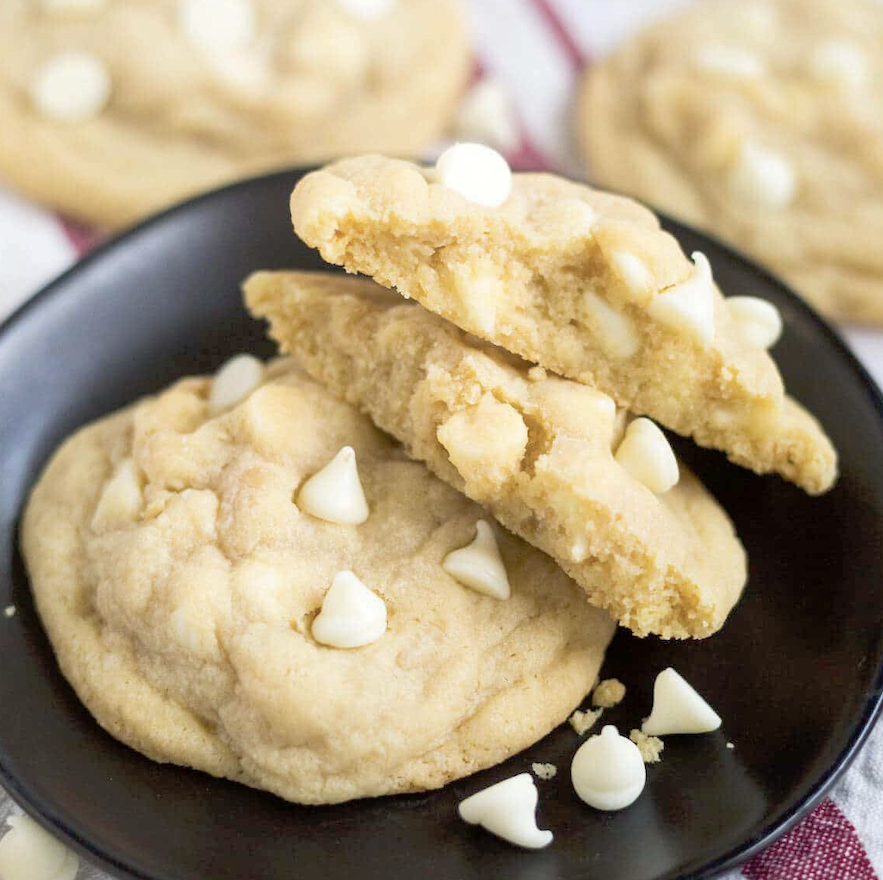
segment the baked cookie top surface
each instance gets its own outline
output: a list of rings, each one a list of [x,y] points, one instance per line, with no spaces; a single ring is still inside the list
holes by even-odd
[[[0,145],[0,174],[31,195],[94,222],[117,227],[178,198],[258,170],[375,148],[409,155],[426,147],[445,125],[469,71],[468,47],[457,0],[8,0],[0,5],[0,124],[7,133]]]
[[[634,202],[547,174],[513,174],[508,198],[498,207],[483,207],[440,182],[437,171],[377,155],[340,161],[301,179],[290,197],[294,231],[328,261],[365,274],[415,300],[465,330],[565,376],[596,386],[632,412],[646,415],[705,446],[724,450],[731,460],[761,473],[776,472],[814,494],[828,489],[836,477],[836,454],[818,422],[785,394],[778,369],[764,347],[773,342],[782,321],[770,303],[748,297],[724,298],[713,282],[713,268],[701,253],[688,258],[651,212]]]
[[[409,454],[427,463],[438,476],[491,510],[500,523],[551,555],[585,590],[590,600],[637,633],[679,638],[708,636],[721,627],[739,596],[746,579],[745,554],[726,514],[691,473],[679,465],[664,435],[646,419],[628,420],[608,396],[575,381],[563,380],[468,335],[432,313],[364,279],[351,279],[339,273],[256,273],[245,284],[246,301],[252,313],[270,319],[270,334],[319,381],[369,414],[377,425],[404,442]]]
[[[184,764],[275,792],[295,802],[318,803],[436,787],[502,760],[533,743],[566,718],[593,684],[614,625],[607,615],[589,606],[581,590],[546,556],[498,527],[492,529],[512,590],[504,601],[462,585],[442,567],[449,553],[470,544],[485,512],[433,476],[359,414],[287,364],[272,366],[264,382],[243,401],[223,408],[208,379],[189,378],[73,435],[54,456],[29,500],[23,527],[23,547],[37,605],[64,673],[97,720],[116,737],[157,760]],[[345,445],[353,449],[369,515],[358,526],[325,521],[302,510],[304,485]],[[329,616],[329,588],[347,570],[385,604],[385,627],[361,647],[339,648],[327,644],[335,619],[317,629],[317,614]]]
[[[785,277],[823,311],[837,318],[883,322],[883,260],[877,243],[883,231],[883,73],[879,50],[883,35],[883,6],[868,0],[719,0],[703,3],[650,27],[588,70],[579,101],[578,127],[590,173],[599,183],[632,194],[738,245]]]

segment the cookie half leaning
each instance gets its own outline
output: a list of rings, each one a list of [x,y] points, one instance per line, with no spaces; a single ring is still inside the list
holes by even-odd
[[[728,517],[698,480],[683,467],[675,487],[657,496],[613,458],[625,428],[625,416],[606,395],[577,382],[560,379],[473,338],[437,316],[368,281],[329,273],[256,273],[245,284],[247,306],[256,315],[270,319],[270,334],[319,381],[369,414],[377,425],[404,442],[410,454],[426,463],[442,479],[490,509],[503,525],[549,554],[584,588],[590,600],[637,634],[678,638],[707,636],[721,627],[740,594],[746,579],[745,554]]]
[[[780,374],[768,352],[752,339],[713,283],[710,268],[701,254],[692,265],[674,238],[660,229],[656,216],[636,203],[546,174],[514,174],[509,198],[498,208],[484,208],[439,183],[431,171],[404,161],[368,156],[338,162],[301,179],[290,197],[295,232],[329,262],[373,277],[478,336],[558,373],[599,388],[634,413],[647,415],[704,446],[720,449],[733,461],[759,473],[776,472],[814,494],[827,490],[836,478],[836,452],[816,420],[785,393]]]
[[[24,520],[23,549],[39,612],[65,675],[99,723],[116,737],[155,760],[187,765],[276,793],[295,802],[315,803],[433,788],[503,760],[533,743],[566,718],[592,686],[615,625],[606,614],[587,605],[580,590],[547,556],[498,528],[495,534],[512,591],[503,601],[458,584],[441,566],[448,553],[471,542],[484,511],[403,455],[399,447],[350,407],[287,364],[275,365],[265,382],[240,403],[216,413],[209,404],[211,380],[194,377],[78,432],[56,452],[29,500]],[[337,648],[318,642],[313,625],[337,572],[350,569],[386,606],[386,630],[363,647]],[[360,525],[325,522],[298,508],[299,490],[343,446],[352,446],[369,511]]]

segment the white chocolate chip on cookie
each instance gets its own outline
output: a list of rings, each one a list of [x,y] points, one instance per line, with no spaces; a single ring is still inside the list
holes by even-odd
[[[0,876],[5,880],[74,880],[78,871],[79,863],[77,855],[69,850],[29,817],[24,815],[13,815],[6,819],[10,829],[0,840]]]
[[[781,336],[783,326],[781,316],[777,308],[767,300],[749,296],[732,296],[725,300],[727,307],[741,337],[750,345],[761,348],[770,348]]]
[[[639,339],[633,321],[627,316],[617,311],[595,293],[587,290],[583,295],[582,305],[589,318],[591,332],[606,356],[617,359],[625,359],[632,356],[639,348]]]
[[[325,596],[320,613],[312,623],[312,633],[315,640],[327,646],[338,648],[352,648],[364,646],[378,640],[387,628],[387,610],[383,599],[371,590],[351,571],[340,571],[334,578],[331,586]]]
[[[82,51],[66,51],[51,57],[38,71],[32,84],[31,97],[34,106],[45,119],[62,122],[82,122],[97,116],[108,103],[111,92],[111,80],[109,72],[103,61],[93,54]]]
[[[851,42],[840,40],[831,40],[822,43],[813,50],[809,58],[809,70],[816,80],[842,88],[853,89],[863,86],[867,79],[867,60],[861,49]]]
[[[367,21],[371,21],[379,19],[389,14],[393,9],[395,5],[395,0],[337,0],[338,5],[347,13],[352,16]]]
[[[200,49],[215,52],[229,51],[243,48],[254,40],[257,30],[256,11],[249,0],[180,0],[178,10],[178,19],[181,30],[192,45]]]
[[[650,420],[640,416],[630,423],[615,454],[615,460],[635,478],[656,494],[663,494],[675,486],[679,479],[679,471],[677,461],[669,443],[662,431]]]
[[[465,141],[480,142],[503,152],[510,152],[516,149],[519,143],[519,133],[508,97],[502,87],[496,80],[485,78],[476,84],[464,98],[458,110],[455,122],[455,130],[457,137]]]
[[[474,143],[457,143],[445,150],[437,161],[435,168],[440,183],[457,192],[465,198],[482,206],[492,208],[500,207],[508,198],[511,190],[512,180],[511,170],[504,157],[495,150],[485,145]]]
[[[571,779],[577,795],[587,804],[595,809],[611,811],[623,809],[633,803],[642,792],[646,781],[646,771],[641,754],[635,743],[619,734],[615,725],[605,725],[599,734],[589,737],[579,748],[573,758],[571,769]]]
[[[765,66],[759,56],[749,50],[739,47],[713,44],[700,47],[693,56],[693,63],[698,69],[731,79],[757,79],[764,74]]]
[[[610,253],[610,260],[626,287],[629,293],[636,301],[643,302],[655,290],[655,282],[651,272],[642,260],[634,254],[627,251],[617,250]]]
[[[684,333],[690,336],[703,346],[710,344],[714,337],[714,306],[713,279],[710,264],[703,253],[697,251],[692,254],[694,269],[692,276],[685,281],[665,289],[648,305],[648,312],[653,319]]]
[[[721,726],[721,718],[701,696],[673,668],[669,667],[659,673],[655,681],[652,714],[642,723],[641,731],[645,734],[659,736],[674,734],[696,734],[714,731]]]
[[[793,166],[783,155],[749,141],[743,144],[736,162],[730,171],[727,180],[729,189],[734,196],[744,202],[772,208],[783,208],[793,202],[797,189],[797,182]]]
[[[510,595],[510,586],[504,564],[491,526],[484,519],[476,522],[476,536],[470,544],[447,554],[441,565],[444,570],[462,584],[484,594],[503,600],[508,599]]]
[[[263,380],[263,363],[251,355],[244,354],[235,356],[222,365],[216,373],[212,382],[209,398],[209,407],[215,413],[235,405],[246,398]]]
[[[345,446],[336,454],[334,458],[304,484],[297,497],[297,505],[303,511],[328,522],[345,525],[358,525],[368,520],[369,510],[358,472],[355,451],[351,446]]]
[[[107,0],[41,0],[41,5],[44,10],[51,13],[62,13],[81,14],[98,12],[105,8],[107,4]]]
[[[547,846],[553,839],[553,832],[537,828],[535,813],[538,797],[536,786],[529,773],[522,773],[491,786],[463,800],[458,807],[459,816],[468,824],[479,824],[489,832],[513,844],[526,848],[535,849]]]
[[[101,532],[121,528],[133,522],[141,509],[143,501],[141,485],[136,468],[131,459],[126,459],[119,465],[111,479],[107,482],[101,494],[91,522],[92,531]]]

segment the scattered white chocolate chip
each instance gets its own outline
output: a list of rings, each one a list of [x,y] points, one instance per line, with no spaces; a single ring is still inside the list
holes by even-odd
[[[84,51],[66,51],[50,57],[38,70],[32,84],[31,97],[34,106],[43,117],[49,120],[70,123],[86,121],[100,114],[108,102],[111,94],[111,78],[107,66],[99,57]]]
[[[297,497],[297,505],[303,511],[328,522],[347,525],[358,525],[368,520],[369,510],[358,472],[355,452],[351,446],[345,446],[335,455],[333,459],[304,483]]]
[[[180,29],[191,44],[200,49],[212,52],[222,52],[240,49],[248,45],[254,40],[257,30],[257,22],[255,10],[250,0],[179,0],[178,11],[178,20]]]
[[[701,70],[732,79],[755,79],[761,77],[765,70],[764,63],[757,54],[741,47],[721,45],[704,45],[697,50],[693,57],[694,65]]]
[[[610,678],[602,681],[596,685],[592,693],[591,701],[593,707],[611,708],[619,704],[625,696],[626,688],[622,682],[614,678]]]
[[[582,736],[590,729],[591,729],[604,712],[601,708],[597,710],[575,710],[569,718],[569,722],[577,735]]]
[[[137,469],[131,459],[126,459],[119,464],[110,480],[105,484],[91,521],[91,527],[94,531],[101,532],[122,527],[134,521],[143,504],[142,491]]]
[[[510,593],[510,586],[504,564],[491,526],[485,520],[477,520],[476,525],[476,536],[470,544],[447,554],[442,563],[442,568],[460,583],[477,591],[501,600],[509,599]]]
[[[7,618],[12,618],[16,613],[16,609],[15,605],[10,604],[4,608],[4,616]]]
[[[540,779],[546,781],[552,779],[557,773],[557,766],[551,763],[536,763],[536,762],[531,765],[533,773]]]
[[[672,734],[695,734],[715,731],[721,724],[721,719],[711,707],[673,668],[669,667],[659,673],[655,680],[652,713],[643,723],[641,729],[644,734],[661,736]]]
[[[753,142],[747,141],[742,146],[736,162],[730,170],[727,181],[731,193],[744,202],[764,207],[777,208],[785,207],[793,201],[797,188],[797,184],[795,172],[790,162],[780,154]]]
[[[65,847],[28,816],[19,815],[6,818],[10,829],[0,840],[0,876],[5,880],[74,880],[78,871],[79,863],[77,855]]]
[[[446,149],[438,159],[435,168],[439,182],[448,188],[460,193],[463,197],[484,207],[495,208],[503,204],[509,196],[512,183],[511,171],[504,157],[494,149],[478,143],[457,143]]]
[[[728,741],[725,745],[728,750],[733,750],[735,747],[733,742]]]
[[[811,73],[817,80],[835,85],[841,88],[852,89],[861,87],[867,81],[867,59],[861,49],[851,42],[840,40],[831,40],[822,43],[814,48],[809,57],[809,68]]]
[[[340,7],[348,14],[366,21],[375,20],[379,19],[389,14],[392,10],[395,4],[395,0],[337,0]]]
[[[457,112],[454,128],[457,139],[485,144],[503,152],[511,152],[517,148],[520,140],[519,133],[509,99],[500,84],[491,78],[484,78],[475,85],[463,99]]]
[[[642,758],[645,763],[658,763],[661,759],[661,753],[664,748],[664,744],[662,740],[655,736],[650,736],[637,729],[632,729],[629,734],[629,738],[637,746]]]
[[[590,806],[600,810],[617,810],[625,808],[635,801],[644,788],[646,777],[644,762],[637,746],[626,737],[620,736],[615,726],[605,724],[600,734],[589,737],[579,748],[574,756],[571,768],[572,783],[579,797]]]
[[[652,274],[644,262],[634,254],[628,251],[616,250],[610,253],[610,259],[615,269],[625,284],[628,291],[637,301],[644,301],[649,294],[655,289],[655,282]]]
[[[583,293],[582,304],[589,318],[592,332],[600,348],[607,357],[620,360],[630,357],[638,350],[639,344],[638,335],[633,322],[629,317],[616,310],[591,290]]]
[[[663,494],[676,485],[679,479],[679,469],[674,453],[666,437],[658,427],[647,418],[639,417],[630,423],[615,454],[615,459],[629,474],[656,494]]]
[[[72,13],[77,14],[98,12],[105,8],[107,4],[107,0],[41,0],[42,7],[45,11],[53,13]]]
[[[463,800],[458,807],[459,816],[468,824],[479,824],[489,832],[515,845],[533,849],[545,847],[553,840],[552,831],[538,829],[536,823],[535,812],[538,799],[537,787],[529,773],[522,773],[491,786]]]
[[[748,296],[732,296],[725,300],[737,331],[744,341],[750,345],[761,348],[770,348],[781,336],[783,326],[781,316],[778,310],[772,303],[760,298]]]
[[[702,252],[697,251],[692,254],[694,266],[692,276],[685,281],[667,288],[660,292],[648,305],[648,313],[654,320],[671,327],[692,337],[703,346],[707,346],[713,340],[715,331],[714,324],[713,278],[710,263]]]
[[[364,585],[352,571],[340,571],[334,578],[331,586],[325,596],[320,613],[314,620],[312,626],[313,637],[322,644],[337,648],[352,648],[364,646],[377,640],[384,634],[387,624],[387,611],[383,599]]]
[[[209,407],[214,413],[235,405],[247,397],[262,382],[264,366],[259,359],[247,354],[240,354],[231,358],[216,372],[212,382],[209,398]]]

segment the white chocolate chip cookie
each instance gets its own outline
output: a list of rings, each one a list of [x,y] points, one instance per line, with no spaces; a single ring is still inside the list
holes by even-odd
[[[37,606],[64,673],[90,711],[109,732],[153,759],[190,766],[309,804],[433,788],[503,760],[528,746],[565,719],[592,686],[614,626],[608,615],[587,605],[579,588],[545,555],[498,528],[498,549],[508,568],[512,595],[503,602],[462,585],[442,568],[448,552],[468,544],[485,512],[403,455],[398,446],[355,411],[283,361],[269,368],[264,383],[234,407],[218,414],[209,407],[210,379],[192,378],[78,432],[57,451],[30,498],[24,519],[23,546]],[[353,447],[371,514],[360,525],[329,523],[300,510],[294,500],[301,485],[326,464],[331,449]],[[139,503],[116,506],[116,518],[94,518],[121,473],[134,475]]]
[[[318,380],[370,415],[377,425],[403,441],[410,455],[426,463],[438,476],[489,509],[502,524],[553,557],[585,590],[589,599],[639,635],[653,633],[676,638],[708,636],[721,627],[746,582],[745,555],[727,516],[691,472],[679,467],[663,433],[646,419],[633,421],[639,431],[625,430],[626,417],[606,395],[579,383],[551,375],[539,376],[524,362],[474,339],[439,317],[364,279],[349,278],[340,273],[290,273],[257,273],[245,283],[247,305],[255,315],[270,319],[270,334]],[[488,557],[465,572],[507,604],[504,579],[488,576],[493,560]],[[649,426],[650,440],[643,449],[639,436],[641,421]],[[627,442],[627,463],[615,454]]]
[[[747,333],[715,285],[712,266],[700,251],[689,260],[673,237],[660,229],[657,217],[637,203],[547,174],[513,174],[509,196],[499,207],[488,207],[444,184],[439,171],[376,155],[340,161],[302,178],[291,196],[294,231],[328,261],[367,275],[415,300],[463,329],[557,373],[596,387],[637,415],[645,415],[705,446],[720,449],[733,461],[760,473],[776,472],[814,494],[828,490],[836,476],[836,452],[814,417],[785,395],[779,371],[764,346],[772,332]]]
[[[119,227],[186,196],[251,173],[375,148],[407,155],[421,151],[437,137],[452,116],[469,72],[469,51],[456,0],[51,0],[2,0],[0,16],[0,177],[31,197],[101,226]]]
[[[778,272],[822,311],[835,318],[883,323],[883,258],[878,243],[883,231],[883,70],[879,48],[883,39],[883,4],[860,0],[708,0],[649,28],[588,70],[579,101],[578,128],[590,174],[599,184],[626,192],[726,239]]]

